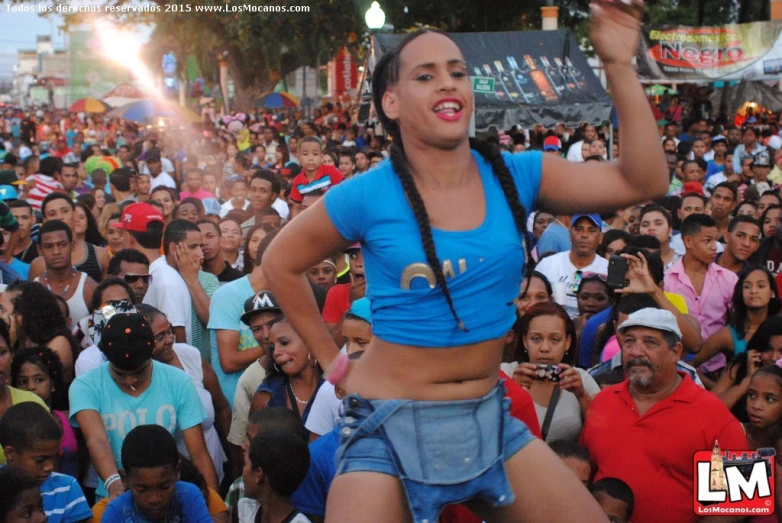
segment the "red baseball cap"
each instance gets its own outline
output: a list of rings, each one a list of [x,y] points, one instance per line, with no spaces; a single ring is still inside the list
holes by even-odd
[[[683,189],[682,194],[696,193],[697,194],[704,195],[704,188],[702,184],[694,181],[690,181],[683,184]]]
[[[562,146],[561,141],[555,136],[548,136],[544,141],[544,147],[543,147],[545,151],[556,151],[561,150]]]
[[[164,223],[164,217],[161,212],[148,203],[138,202],[130,205],[124,210],[118,223],[112,225],[112,227],[124,229],[129,231],[140,232],[146,232],[148,224],[152,222],[157,221]]]

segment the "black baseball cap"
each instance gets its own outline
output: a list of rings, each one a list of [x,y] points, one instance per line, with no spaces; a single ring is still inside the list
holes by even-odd
[[[161,157],[160,150],[156,148],[152,148],[148,150],[148,151],[145,158],[145,161],[154,161],[159,162],[161,161]]]
[[[277,301],[271,291],[264,290],[249,298],[245,301],[244,308],[245,312],[241,317],[242,322],[249,326],[249,322],[254,315],[265,312],[281,312],[281,309]]]
[[[122,370],[129,371],[137,369],[145,362],[151,358],[154,348],[154,336],[150,325],[143,315],[135,313],[120,313],[111,317],[102,330],[99,347],[110,363]]]
[[[0,170],[0,185],[10,185],[19,180],[18,176],[14,170]]]

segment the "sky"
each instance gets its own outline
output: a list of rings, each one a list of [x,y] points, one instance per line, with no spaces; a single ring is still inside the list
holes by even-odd
[[[52,16],[45,18],[40,17],[37,13],[30,13],[8,12],[9,2],[0,2],[0,79],[10,79],[12,75],[12,68],[17,62],[17,49],[35,49],[37,35],[50,35],[55,48],[63,48],[65,41],[64,34],[58,31],[57,26],[62,24],[62,18],[58,16]]]
[[[55,49],[64,49],[67,41],[65,33],[58,28],[64,23],[62,17],[54,14],[43,18],[34,12],[8,12],[11,2],[0,0],[0,80],[9,80],[13,74],[13,66],[18,62],[17,49],[35,49],[37,35],[50,35]],[[145,42],[151,33],[151,28],[141,27],[136,32]],[[34,7],[38,4],[34,2],[28,2],[22,5]]]

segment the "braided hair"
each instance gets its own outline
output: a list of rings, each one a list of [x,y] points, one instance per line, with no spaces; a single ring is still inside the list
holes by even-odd
[[[436,252],[429,216],[422,197],[415,183],[403,146],[401,131],[398,122],[389,118],[383,110],[382,99],[389,86],[395,85],[399,79],[401,62],[400,55],[405,46],[417,37],[427,33],[437,33],[449,38],[446,34],[436,30],[427,29],[414,32],[405,37],[397,46],[379,58],[373,73],[372,84],[373,105],[380,121],[393,140],[390,155],[391,162],[413,211],[418,227],[427,261],[433,272],[437,283],[441,286],[450,310],[460,329],[468,331],[459,317],[450,294],[442,267]],[[527,212],[521,203],[514,179],[498,147],[488,142],[470,138],[470,147],[478,152],[491,166],[494,174],[498,180],[513,216],[516,227],[525,247],[526,260],[531,260],[529,243],[526,239],[526,230]],[[532,269],[531,265],[527,263],[527,273]]]

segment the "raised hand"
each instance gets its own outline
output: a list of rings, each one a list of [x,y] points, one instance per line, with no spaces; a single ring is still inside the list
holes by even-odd
[[[644,4],[642,0],[594,0],[590,5],[592,14],[591,19],[591,42],[598,56],[604,64],[625,64],[629,65],[636,54],[640,38],[640,22]]]

